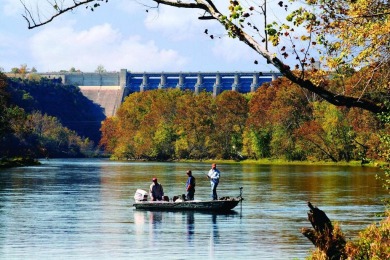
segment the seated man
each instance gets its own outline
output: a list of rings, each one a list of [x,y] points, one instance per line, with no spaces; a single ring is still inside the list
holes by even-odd
[[[163,193],[163,188],[161,184],[157,182],[157,178],[153,178],[153,182],[150,186],[150,191],[149,189],[150,196],[152,201],[159,201],[163,200],[164,192]]]

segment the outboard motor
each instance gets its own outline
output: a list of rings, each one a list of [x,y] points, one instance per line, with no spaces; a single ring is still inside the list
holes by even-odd
[[[145,191],[141,189],[137,189],[135,195],[134,194],[134,199],[136,202],[147,201],[148,199],[148,193]]]

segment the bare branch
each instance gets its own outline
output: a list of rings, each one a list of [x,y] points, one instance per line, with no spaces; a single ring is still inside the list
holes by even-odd
[[[54,19],[63,14],[73,10],[74,9],[81,6],[86,5],[89,3],[97,1],[98,0],[86,0],[78,2],[77,1],[73,1],[74,4],[70,6],[65,8],[58,6],[56,1],[54,1],[53,10],[54,8],[57,12],[46,20],[42,22],[38,15],[38,21],[35,20],[35,19],[28,8],[23,0],[20,0],[23,6],[25,11],[25,15],[22,15],[27,22],[28,24],[28,29],[31,29],[39,27],[47,24],[53,21]]]

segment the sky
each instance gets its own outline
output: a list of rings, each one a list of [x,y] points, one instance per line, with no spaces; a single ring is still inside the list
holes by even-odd
[[[244,44],[235,39],[227,37],[225,30],[217,21],[204,21],[197,18],[203,14],[200,10],[188,10],[162,6],[158,9],[146,12],[144,6],[133,0],[111,0],[103,4],[93,12],[82,7],[72,12],[66,13],[45,26],[29,30],[26,22],[22,16],[23,10],[20,0],[0,0],[0,69],[8,73],[13,68],[26,64],[29,69],[34,68],[39,72],[52,72],[74,68],[86,72],[94,72],[100,64],[108,71],[119,71],[123,69],[135,72],[194,72],[271,71],[277,71],[274,67],[266,63],[261,56]],[[215,35],[214,39],[209,38],[211,34]],[[204,34],[206,28],[209,34]],[[215,0],[219,2],[227,0]]]

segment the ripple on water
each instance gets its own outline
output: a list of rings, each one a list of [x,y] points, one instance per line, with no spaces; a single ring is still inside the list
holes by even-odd
[[[238,187],[242,186],[245,200],[235,210],[235,214],[215,214],[195,212],[159,212],[137,211],[132,207],[134,191],[138,188],[147,189],[152,176],[158,176],[166,192],[170,196],[184,193],[185,171],[191,167],[197,179],[196,198],[204,200],[210,197],[209,182],[200,172],[208,170],[209,164],[118,162],[96,159],[89,160],[79,159],[75,160],[44,160],[40,166],[0,170],[0,259],[7,259],[159,259],[304,259],[313,246],[300,232],[302,227],[310,227],[307,217],[308,208],[306,202],[309,200],[327,213],[331,220],[340,222],[343,230],[350,237],[374,220],[373,215],[383,210],[380,199],[385,193],[375,179],[375,170],[364,168],[353,169],[332,167],[316,168],[282,166],[276,167],[268,166],[232,164],[219,166],[222,171],[222,178],[218,191],[220,196],[236,196],[240,193]]]

